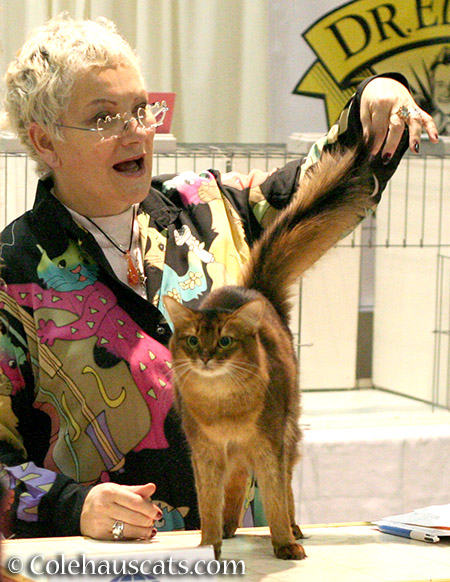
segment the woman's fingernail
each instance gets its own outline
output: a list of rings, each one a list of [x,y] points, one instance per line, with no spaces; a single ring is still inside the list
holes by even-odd
[[[159,520],[163,517],[163,513],[160,509],[157,513],[156,518],[158,520]]]
[[[151,539],[156,536],[157,532],[157,529],[155,528],[153,528],[150,535],[150,539]]]
[[[391,159],[392,155],[389,153],[387,153],[383,155],[382,160],[385,165],[389,163]]]
[[[415,152],[418,153],[419,153],[419,151],[420,147],[418,142],[414,142],[413,147]]]

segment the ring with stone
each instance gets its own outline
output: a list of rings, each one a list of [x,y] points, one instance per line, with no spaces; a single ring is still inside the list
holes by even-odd
[[[422,124],[423,119],[422,118],[422,114],[421,110],[417,107],[414,107],[410,109],[406,106],[402,105],[396,113],[400,119],[406,123],[410,118],[411,117],[418,118]]]
[[[404,105],[402,105],[396,113],[396,114],[400,119],[406,123],[408,120],[410,116],[410,111],[408,107]]]
[[[123,538],[124,523],[122,521],[116,520],[113,525],[112,530],[113,539],[115,540],[119,540]]]

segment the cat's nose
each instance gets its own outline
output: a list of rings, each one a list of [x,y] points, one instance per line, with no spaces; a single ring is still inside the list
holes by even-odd
[[[210,354],[208,352],[204,351],[201,355],[201,359],[204,363],[205,365],[209,362],[210,358]]]

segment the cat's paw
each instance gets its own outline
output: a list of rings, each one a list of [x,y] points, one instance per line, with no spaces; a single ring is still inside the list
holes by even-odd
[[[295,524],[294,523],[291,527],[293,535],[295,539],[299,539],[304,538],[304,536],[299,526]]]
[[[202,540],[200,544],[200,546],[207,545],[212,545],[214,550],[214,555],[216,560],[219,560],[221,555],[222,541],[216,542],[217,543],[206,541],[208,540]]]
[[[237,524],[224,524],[223,529],[223,537],[224,539],[228,539],[234,537],[237,528]]]
[[[290,543],[274,548],[274,551],[277,558],[287,560],[300,560],[306,558],[306,554],[304,548],[300,544],[294,543]]]
[[[219,560],[221,556],[221,552],[222,544],[220,543],[213,545],[214,551],[215,560]]]

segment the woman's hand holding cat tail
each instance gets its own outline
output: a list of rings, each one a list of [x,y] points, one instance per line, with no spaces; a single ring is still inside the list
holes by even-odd
[[[406,124],[409,130],[409,148],[418,154],[422,131],[426,132],[433,143],[438,142],[438,132],[432,117],[419,107],[408,90],[402,83],[387,77],[377,77],[368,83],[364,89],[361,98],[360,115],[364,135],[367,139],[372,134],[374,138],[372,152],[375,156],[382,149],[381,155],[384,161],[388,161],[392,158],[400,142]],[[407,114],[402,114],[403,110]]]
[[[149,501],[156,488],[154,484],[150,483],[139,486],[128,486],[111,483],[103,483],[93,487],[86,497],[83,507],[80,522],[80,529],[82,534],[98,539],[113,539],[112,528],[116,521],[123,522],[123,537],[135,539],[151,539],[156,533],[154,522],[161,518],[161,509]]]

